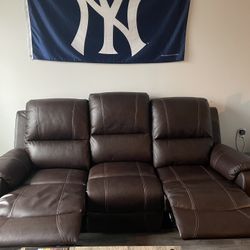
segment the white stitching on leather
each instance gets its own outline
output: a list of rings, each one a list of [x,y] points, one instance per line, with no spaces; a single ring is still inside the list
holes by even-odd
[[[136,92],[135,105],[135,111],[134,126],[134,132],[135,132],[137,120],[138,106],[138,96]]]
[[[139,175],[135,174],[128,174],[124,175],[120,174],[115,174],[117,175],[109,175],[109,178],[120,177],[136,177]],[[95,177],[89,177],[88,180],[92,180],[96,179],[105,178],[105,176],[97,176]],[[140,174],[144,177],[156,178],[155,175],[149,174]]]
[[[13,212],[17,202],[26,189],[26,187],[24,187],[22,191],[22,192],[19,193],[13,204],[10,212],[7,217],[10,218]]]
[[[165,114],[165,116],[167,124],[168,135],[170,135],[170,125],[169,120],[168,111],[166,103],[162,100],[161,101],[161,102],[163,106]]]
[[[199,219],[197,211],[195,202],[189,189],[186,185],[181,179],[180,177],[172,167],[171,166],[169,167],[172,172],[175,176],[177,181],[179,181],[182,185],[186,191],[190,200],[192,207],[193,212],[194,210],[195,220],[195,225],[193,237],[196,238],[197,238],[198,234],[199,224]]]
[[[104,109],[102,97],[100,94],[99,97],[101,106],[101,110],[103,125],[103,132],[105,135],[105,122],[104,113]]]
[[[147,193],[146,184],[144,180],[143,175],[141,173],[141,169],[138,163],[139,162],[136,162],[137,170],[138,168],[139,175],[141,179],[142,184],[144,193],[144,211],[146,210],[147,204]]]
[[[37,112],[36,127],[37,125],[37,138],[34,139],[40,139],[40,135],[39,122],[39,118],[40,120],[39,115],[39,108],[40,107],[36,106]]]
[[[224,154],[224,152],[221,152],[213,162],[213,164],[214,166],[212,167],[216,168],[216,166],[219,160]],[[218,151],[217,155],[219,153]]]
[[[72,109],[72,123],[71,121],[72,129],[72,139],[75,139],[75,126],[74,122],[75,112],[76,102],[74,101]]]
[[[16,205],[17,201],[24,192],[26,189],[26,187],[23,188],[23,189],[18,195],[13,203],[12,207],[7,217],[6,218],[6,219],[2,225],[0,227],[2,228],[9,220],[9,219],[11,216],[13,212]]]
[[[147,202],[147,193],[146,184],[142,175],[141,174],[141,170],[139,165],[137,161],[136,164],[138,171],[141,181],[143,189],[144,195],[144,217],[143,215],[145,226],[148,227],[148,225],[145,212],[146,212]]]
[[[108,193],[107,180],[106,167],[105,163],[103,163],[104,179],[104,191],[105,207],[105,211],[108,212],[108,201],[107,203]]]
[[[243,211],[239,210],[238,206],[236,202],[229,192],[226,189],[223,185],[224,184],[222,184],[210,173],[209,173],[207,169],[206,169],[202,166],[200,167],[209,175],[212,180],[218,184],[227,195],[232,202],[237,212],[241,213],[243,215],[249,219],[250,219],[250,216],[244,213]]]
[[[65,241],[64,234],[61,224],[60,219],[60,208],[61,202],[65,189],[67,183],[70,175],[72,171],[72,169],[70,169],[67,174],[65,181],[63,185],[60,197],[58,203],[56,214],[56,224],[59,234],[60,237],[63,242]]]

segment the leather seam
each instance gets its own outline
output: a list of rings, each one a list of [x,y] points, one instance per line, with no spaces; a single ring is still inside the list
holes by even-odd
[[[26,189],[26,187],[23,188],[25,189],[21,190],[23,191],[19,193],[14,202],[10,212],[9,213],[7,217],[10,218],[12,215],[15,208],[17,202]]]
[[[147,193],[146,184],[142,175],[141,174],[141,170],[139,165],[137,161],[136,164],[139,174],[141,180],[144,193],[144,211],[146,211],[147,203]]]
[[[102,120],[103,124],[103,134],[105,134],[105,122],[104,113],[104,109],[102,97],[100,94],[99,96],[101,107]]]
[[[56,213],[56,224],[58,231],[60,237],[63,242],[65,242],[64,235],[64,233],[61,226],[61,222],[59,221],[60,219],[60,210],[61,200],[64,193],[65,188],[70,174],[71,173],[71,169],[70,169],[67,174],[65,181],[63,185],[60,197],[58,203]]]
[[[38,139],[37,137],[38,141],[40,138],[40,134],[39,123],[39,118],[40,120],[39,116],[40,118],[39,113],[39,108],[40,107],[36,106],[37,112],[36,127],[37,125],[37,135]]]
[[[72,109],[72,123],[71,121],[72,127],[72,138],[75,139],[75,127],[74,123],[75,111],[76,102],[74,101]]]
[[[136,131],[137,116],[138,110],[138,96],[136,92],[135,101],[135,112],[134,127],[134,131]]]
[[[175,176],[177,181],[179,181],[186,191],[186,193],[187,193],[192,206],[192,211],[194,212],[195,218],[195,225],[193,237],[196,238],[197,238],[198,234],[199,224],[199,219],[198,217],[196,205],[192,195],[189,189],[184,182],[185,181],[182,181],[180,177],[172,167],[169,167],[172,172]]]
[[[141,181],[142,187],[143,187],[144,197],[144,213],[143,217],[146,228],[148,228],[146,217],[145,213],[147,204],[147,198],[146,185],[143,178],[141,174],[141,170],[139,165],[137,161],[136,164],[138,171]]]
[[[87,180],[92,180],[105,178],[109,178],[124,177],[138,177],[138,175],[134,174],[135,175],[130,175],[126,174],[128,175],[120,175],[106,176],[95,177],[91,177]],[[149,175],[141,174],[142,177],[150,177],[155,178],[157,177],[153,175]]]
[[[221,152],[219,155],[219,152],[217,153],[218,155],[214,161],[214,163],[213,161],[214,168],[216,168],[216,166],[221,157],[224,155],[224,152]]]
[[[54,217],[57,215],[55,214],[51,214],[49,215],[37,215],[31,216],[15,217],[11,217],[9,218],[5,216],[0,216],[1,220],[3,218],[4,220],[4,218],[8,219],[12,219],[16,220],[21,219],[32,219],[39,218]],[[80,212],[68,212],[59,214],[58,215],[62,216],[76,214],[83,214]]]
[[[65,183],[63,182],[45,182],[47,183],[40,182],[40,183],[38,182],[36,183],[28,183],[29,186],[42,185],[60,185]],[[85,186],[88,184],[82,183],[72,182],[68,182],[68,184],[73,185],[78,185]]]
[[[104,179],[103,182],[104,180],[104,192],[105,206],[105,211],[108,212],[107,195],[108,197],[107,183],[106,179],[107,175],[106,174],[106,167],[104,162],[103,164]]]
[[[250,216],[246,214],[242,211],[240,211],[236,202],[229,192],[226,189],[223,185],[224,184],[221,184],[218,180],[217,181],[215,177],[210,174],[212,173],[209,173],[207,169],[206,169],[202,166],[201,166],[202,168],[213,181],[216,182],[227,195],[233,204],[237,212],[241,213],[243,215],[249,219],[250,219]]]
[[[168,112],[167,106],[165,102],[164,103],[162,99],[161,102],[162,103],[165,114],[165,117],[167,124],[168,137],[170,134],[170,126]]]
[[[11,209],[7,217],[5,217],[6,219],[2,225],[1,224],[0,228],[4,228],[2,227],[7,223],[11,216],[13,212],[17,202],[20,197],[24,192],[26,189],[26,187],[24,187],[24,188],[18,195],[14,201]]]

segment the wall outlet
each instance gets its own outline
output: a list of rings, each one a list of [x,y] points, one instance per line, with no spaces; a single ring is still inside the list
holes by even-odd
[[[244,138],[246,134],[247,130],[243,128],[241,128],[237,130],[237,135],[238,133],[239,137]]]

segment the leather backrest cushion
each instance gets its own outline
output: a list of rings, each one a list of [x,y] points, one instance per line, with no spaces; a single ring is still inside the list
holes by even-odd
[[[126,135],[110,135],[106,136],[100,135],[93,135],[90,142],[91,144],[92,160],[96,163],[106,162],[121,161],[133,161],[152,162],[152,156],[151,147],[148,146],[151,144],[151,138],[149,134],[130,134]]]
[[[158,99],[152,100],[152,119],[153,123],[152,127],[153,139],[153,148],[154,166],[159,167],[170,165],[195,164],[205,164],[209,162],[209,156],[211,148],[213,145],[213,139],[212,125],[210,111],[208,101],[202,98],[166,98],[162,99]]]
[[[88,103],[86,100],[70,99],[45,99],[41,100],[33,100],[27,103],[26,109],[27,111],[26,142],[26,147],[30,155],[32,161],[37,167],[44,168],[73,168],[84,169],[88,167],[90,163],[89,142],[89,122]]]
[[[152,156],[151,148],[149,110],[149,98],[147,94],[143,93],[104,93],[102,94],[92,94],[89,99],[90,107],[91,131],[91,148],[92,158],[95,163],[98,163],[108,161],[144,161],[146,162],[151,161]]]
[[[91,134],[100,134],[104,135],[113,134],[126,134],[145,133],[149,133],[149,98],[147,94],[141,93],[105,93],[101,94],[91,94],[89,98],[91,118]]]

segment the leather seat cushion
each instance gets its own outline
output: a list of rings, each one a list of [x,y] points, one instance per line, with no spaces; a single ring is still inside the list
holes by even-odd
[[[69,169],[47,169],[36,172],[23,186],[4,196],[0,200],[0,233],[1,237],[0,242],[0,246],[24,246],[65,245],[74,244],[77,242],[80,231],[82,215],[85,211],[85,196],[84,192],[87,178],[87,174],[85,171]]]
[[[236,185],[232,182],[226,180],[209,167],[199,166],[171,166],[157,169],[158,173],[163,184],[164,192],[168,199],[172,208],[181,237],[185,239],[192,238],[210,238],[233,237],[250,237],[250,198]]]
[[[156,211],[162,211],[163,207],[163,194],[160,182],[156,176],[154,168],[150,164],[135,162],[114,162],[112,163],[104,163],[96,165],[92,167],[89,174],[89,178],[87,186],[88,204],[88,211],[92,212],[115,213],[128,213]]]

